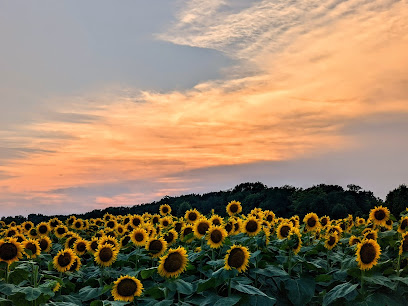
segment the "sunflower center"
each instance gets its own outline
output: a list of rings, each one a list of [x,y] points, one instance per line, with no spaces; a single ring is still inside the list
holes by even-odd
[[[212,242],[217,243],[221,242],[223,236],[222,235],[221,231],[217,230],[213,230],[215,231],[212,231],[210,237]]]
[[[72,239],[71,237],[68,243],[69,248],[72,248],[77,239],[76,237],[72,237]]]
[[[47,249],[49,244],[47,240],[46,239],[42,239],[40,242],[40,246],[41,250],[45,250]]]
[[[110,221],[107,223],[107,227],[112,228],[114,228],[115,224],[115,222],[114,221]]]
[[[239,268],[244,264],[245,258],[245,253],[239,248],[234,248],[230,253],[228,259],[228,265],[231,267],[235,268]]]
[[[71,262],[71,258],[72,259],[70,254],[68,253],[63,253],[65,254],[61,254],[58,258],[58,262],[59,266],[64,267],[68,266]]]
[[[185,228],[185,229],[183,233],[184,236],[186,236],[191,233],[192,233],[193,230],[189,227]]]
[[[31,228],[31,224],[25,224],[25,228],[26,230],[30,230]]]
[[[77,250],[80,252],[84,252],[86,249],[86,244],[83,242],[81,242],[77,244]]]
[[[132,220],[132,224],[137,227],[141,222],[139,218],[135,218]]]
[[[149,251],[154,254],[158,253],[162,250],[163,246],[161,241],[159,240],[154,240],[150,243],[149,247]]]
[[[13,230],[10,230],[7,234],[7,237],[12,237],[17,233]]]
[[[36,254],[37,250],[37,246],[34,244],[30,242],[26,244],[25,248],[31,251],[33,253],[31,254]]]
[[[136,282],[131,279],[124,279],[120,281],[120,282],[117,286],[117,291],[120,296],[132,296],[136,293],[137,289],[137,285]]]
[[[404,230],[405,230],[406,226],[407,228],[408,223],[408,219],[404,219],[401,224],[401,229]]]
[[[374,246],[370,243],[366,243],[361,247],[360,254],[361,261],[365,264],[367,264],[372,263],[376,256],[376,250]]]
[[[230,206],[230,210],[232,213],[236,213],[238,210],[238,205],[237,204],[233,204]]]
[[[162,212],[166,214],[168,211],[168,207],[163,207],[162,210]]]
[[[182,266],[183,262],[183,259],[181,255],[177,252],[169,254],[164,263],[164,265],[165,271],[170,272],[170,273],[178,271]]]
[[[101,261],[106,262],[107,262],[112,259],[113,255],[111,248],[107,247],[103,248],[102,248],[99,253],[99,258],[100,256]]]
[[[266,221],[271,222],[273,221],[273,216],[269,215],[266,217]]]
[[[407,252],[408,250],[408,240],[406,239],[404,239],[402,243],[402,248],[403,252]]]
[[[3,260],[10,260],[16,257],[18,253],[18,250],[16,246],[12,243],[10,243],[6,242],[0,246],[0,258]]]
[[[282,226],[282,227],[280,231],[281,236],[285,238],[286,237],[288,236],[290,229],[290,227],[286,225]]]
[[[136,241],[140,242],[144,240],[144,236],[143,233],[136,233],[134,237]]]
[[[61,227],[62,228],[58,228],[57,231],[58,234],[61,235],[65,233],[65,229]]]
[[[340,227],[343,231],[346,229],[346,225],[343,223],[342,224],[341,222]]]
[[[228,233],[232,230],[232,225],[230,221],[229,223],[225,225],[225,229],[226,229]]]
[[[199,223],[197,227],[197,231],[202,235],[206,234],[207,230],[208,232],[209,226],[207,223],[203,222],[201,223]]]
[[[323,226],[327,225],[328,221],[327,218],[323,218],[321,221],[322,226]]]
[[[53,221],[49,224],[53,227],[56,227],[58,225],[58,221]]]
[[[372,233],[370,233],[366,235],[366,238],[369,239],[375,239],[375,235]]]
[[[258,229],[258,223],[256,221],[252,220],[251,220],[247,222],[246,226],[246,230],[251,233],[254,232],[256,232]]]
[[[128,244],[130,240],[130,237],[129,236],[125,236],[123,240],[122,241],[122,245],[124,246]]]
[[[157,216],[152,219],[152,223],[155,224],[159,222],[159,218]]]
[[[74,261],[70,269],[70,271],[73,271],[77,268],[78,264],[77,260],[74,260]]]
[[[188,217],[189,220],[194,221],[197,219],[197,214],[195,212],[191,212]]]
[[[75,222],[75,226],[76,228],[80,228],[82,224],[80,223],[82,222],[77,221],[79,222]]]
[[[166,234],[167,235],[164,235],[163,239],[164,237],[165,241],[169,243],[173,241],[174,236],[173,233],[170,232]]]
[[[336,238],[334,236],[330,236],[328,241],[328,245],[331,246],[333,246],[336,242]]]
[[[47,231],[48,230],[47,226],[43,225],[41,225],[38,229],[38,230],[41,234],[45,234]]]
[[[215,225],[220,225],[221,224],[219,219],[215,218],[217,219],[213,219],[212,223]]]
[[[164,227],[167,227],[169,224],[170,223],[166,220],[162,220],[164,221],[162,222]]]
[[[358,239],[354,238],[353,239],[351,242],[352,245],[354,245],[360,242]]]
[[[179,222],[175,224],[175,230],[178,232],[180,232],[182,228],[182,223]]]
[[[382,210],[378,210],[376,211],[375,211],[374,215],[375,219],[379,221],[383,220],[386,216],[385,212]]]
[[[94,251],[96,251],[98,247],[98,241],[92,241],[91,245],[91,249]]]

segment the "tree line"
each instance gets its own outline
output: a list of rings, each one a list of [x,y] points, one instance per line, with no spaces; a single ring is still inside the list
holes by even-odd
[[[171,197],[167,195],[158,201],[132,206],[108,207],[102,210],[98,209],[82,214],[73,214],[78,218],[100,218],[107,213],[114,215],[139,214],[146,212],[153,214],[158,213],[160,205],[169,204],[172,209],[172,214],[181,217],[187,209],[195,208],[204,214],[209,214],[212,209],[221,216],[226,216],[226,204],[232,200],[241,201],[244,214],[248,213],[255,207],[273,211],[277,216],[286,218],[296,214],[302,217],[309,212],[314,212],[320,216],[326,215],[336,219],[345,217],[349,214],[366,218],[370,210],[376,206],[384,205],[388,207],[393,215],[397,217],[401,211],[405,210],[408,204],[408,189],[407,185],[401,185],[387,194],[385,202],[381,199],[374,196],[373,192],[364,190],[359,186],[350,183],[346,189],[338,185],[319,184],[305,189],[286,185],[282,187],[269,187],[260,182],[252,183],[248,182],[240,184],[229,190],[199,194],[191,194]],[[46,216],[41,214],[30,214],[27,218],[23,216],[5,217],[0,218],[7,223],[12,221],[21,222],[28,220],[36,224],[57,217],[61,220],[65,220],[69,216],[63,215]]]

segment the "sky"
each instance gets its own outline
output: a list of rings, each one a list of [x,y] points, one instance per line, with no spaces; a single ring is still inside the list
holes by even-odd
[[[226,190],[240,183],[260,181],[269,186],[291,185],[304,188],[321,183],[342,185],[355,184],[383,199],[389,191],[408,181],[408,0],[275,0],[220,0],[84,1],[72,0],[31,2],[0,0],[0,216],[40,213],[48,215],[81,213],[110,206],[132,205],[154,201],[166,196]]]

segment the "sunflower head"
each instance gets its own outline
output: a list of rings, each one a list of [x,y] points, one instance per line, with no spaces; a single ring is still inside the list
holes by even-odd
[[[22,227],[24,231],[24,232],[28,232],[30,229],[34,227],[34,223],[30,221],[26,221],[22,223]]]
[[[330,222],[330,217],[326,216],[322,216],[324,217],[321,217],[319,221],[320,221],[320,225],[324,228],[330,225],[331,221]]]
[[[351,246],[356,245],[361,242],[360,238],[357,237],[353,235],[349,238],[349,245]]]
[[[356,260],[358,263],[360,269],[363,270],[367,270],[371,269],[374,265],[376,265],[381,253],[381,250],[379,244],[374,240],[370,239],[366,239],[357,245],[356,256],[357,256]]]
[[[160,215],[165,216],[170,214],[171,213],[171,209],[170,205],[166,204],[164,204],[160,206]]]
[[[54,229],[54,233],[56,236],[56,237],[60,239],[61,238],[68,232],[68,228],[64,225],[59,225],[55,228]]]
[[[324,247],[329,250],[332,250],[337,244],[339,240],[339,234],[338,236],[337,232],[335,232],[327,234],[326,239],[325,237],[325,242]]]
[[[160,218],[161,218],[159,214],[156,214],[152,216],[151,219],[151,223],[152,225],[156,225],[160,223]]]
[[[213,214],[209,220],[212,225],[218,226],[222,224],[223,222],[223,218],[216,214]]]
[[[22,244],[24,249],[24,253],[27,257],[28,258],[36,258],[39,254],[40,256],[41,250],[40,245],[38,241],[36,240],[30,239],[28,239],[22,242]]]
[[[260,222],[257,218],[253,217],[248,217],[243,223],[242,231],[251,237],[256,236],[261,230],[261,226]]]
[[[173,223],[174,229],[176,232],[180,233],[184,225],[185,225],[183,220],[179,220]]]
[[[269,224],[273,224],[275,220],[275,215],[271,210],[270,212],[269,210],[264,212],[264,218]]]
[[[178,233],[173,229],[172,229],[163,235],[163,239],[169,244],[167,245],[171,245],[176,242],[176,241],[178,237]]]
[[[42,236],[38,241],[40,246],[41,252],[48,253],[50,250],[51,249],[52,243],[51,239],[47,236]]]
[[[95,237],[94,237],[89,241],[87,243],[87,249],[89,253],[94,254],[96,252],[99,245],[99,238]]]
[[[87,251],[87,247],[88,243],[87,241],[81,238],[75,241],[73,248],[74,252],[78,255],[83,255]]]
[[[292,223],[284,221],[278,225],[276,232],[278,238],[280,239],[284,239],[288,237],[293,227]]]
[[[197,238],[201,238],[206,235],[207,232],[210,227],[210,222],[204,217],[202,217],[194,223],[194,233]]]
[[[408,233],[404,233],[403,235],[402,233],[402,238],[400,242],[399,253],[399,255],[404,255],[402,254],[408,252]]]
[[[248,267],[249,263],[250,254],[247,248],[240,245],[233,245],[227,252],[227,253],[224,259],[224,268],[227,270],[235,269],[239,272],[245,272]]]
[[[134,298],[142,295],[143,290],[143,286],[141,282],[137,278],[128,275],[119,277],[114,283],[111,293],[115,301],[119,301],[132,302]]]
[[[105,267],[110,266],[115,262],[119,251],[114,248],[111,244],[107,243],[108,244],[99,244],[97,251],[94,254],[94,258],[97,263],[98,264]]]
[[[69,270],[70,272],[79,271],[80,268],[82,264],[80,258],[76,255],[75,254],[73,261],[73,262]]]
[[[390,217],[390,212],[388,208],[386,207],[378,206],[380,207],[374,207],[376,208],[370,210],[369,218],[373,223],[375,225],[383,226],[387,223],[386,222]]]
[[[377,240],[378,236],[378,234],[376,230],[369,230],[364,233],[364,238],[367,239]]]
[[[313,213],[309,213],[304,217],[303,221],[308,231],[312,231],[316,230],[321,227],[320,226],[319,218],[318,218],[317,214]]]
[[[129,235],[126,235],[122,237],[120,241],[120,246],[121,248],[125,247],[130,243],[131,239]]]
[[[4,261],[5,262],[9,265],[14,262],[19,260],[22,256],[23,249],[22,245],[18,242],[16,238],[8,238],[4,239],[0,239],[0,261]]]
[[[145,248],[148,252],[149,250],[149,255],[154,258],[158,258],[159,257],[166,251],[167,247],[167,242],[161,237],[159,238],[153,238],[147,241]]]
[[[70,249],[66,249],[64,250],[60,250],[54,258],[53,261],[54,267],[60,272],[64,272],[68,271],[71,267],[74,261],[75,256],[74,252]]]
[[[168,227],[172,224],[172,219],[168,216],[164,217],[160,219],[160,224],[163,228],[167,228]]]
[[[288,238],[288,243],[290,247],[294,254],[298,254],[302,246],[302,243],[301,234],[298,228],[294,227],[293,227],[290,232]]]
[[[134,245],[139,246],[144,246],[146,243],[148,239],[148,234],[145,229],[138,227],[131,232],[130,237]]]
[[[228,215],[233,216],[238,214],[242,212],[242,207],[240,202],[236,201],[233,201],[229,202],[226,208]]]
[[[185,212],[185,220],[190,223],[192,224],[196,222],[200,217],[200,213],[196,210],[198,209],[190,209]]]
[[[407,232],[408,228],[408,217],[404,216],[406,217],[401,217],[401,219],[398,226],[398,232],[402,234],[406,232]]]
[[[187,252],[184,247],[179,247],[176,249],[169,249],[167,254],[160,258],[160,264],[159,262],[158,272],[161,276],[169,278],[174,277],[178,277],[186,268],[188,260],[187,257]]]
[[[181,231],[181,240],[187,243],[189,243],[193,241],[194,240],[194,236],[189,239],[188,239],[185,241],[184,241],[188,235],[194,232],[193,226],[191,225],[184,225]]]
[[[208,231],[207,236],[207,244],[212,248],[218,248],[222,246],[228,234],[226,230],[223,227],[219,226],[211,226]]]

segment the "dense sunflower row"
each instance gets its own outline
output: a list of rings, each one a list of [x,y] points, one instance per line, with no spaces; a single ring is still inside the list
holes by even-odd
[[[301,280],[309,268],[318,280],[322,274],[332,281],[335,274],[348,268],[351,274],[332,282],[314,282],[313,293],[308,302],[313,303],[327,302],[327,296],[314,294],[317,286],[327,293],[344,283],[357,283],[361,291],[353,297],[366,298],[371,291],[364,290],[364,282],[371,279],[367,273],[381,262],[382,252],[386,252],[384,260],[395,271],[396,281],[403,277],[408,250],[408,216],[402,215],[400,220],[395,220],[386,207],[374,207],[367,219],[350,215],[345,219],[332,220],[327,216],[320,217],[311,212],[302,219],[297,215],[287,219],[278,217],[271,211],[256,208],[247,214],[242,214],[242,203],[232,200],[226,207],[227,219],[213,213],[205,216],[195,209],[189,209],[182,218],[173,217],[169,204],[161,205],[158,214],[115,216],[108,214],[96,219],[82,219],[71,216],[64,221],[54,218],[36,225],[29,221],[20,224],[0,222],[0,259],[3,279],[0,288],[4,300],[16,303],[10,291],[6,285],[40,288],[48,286],[50,290],[40,293],[44,301],[67,302],[66,295],[72,294],[82,284],[98,293],[93,299],[102,296],[104,300],[132,302],[137,297],[139,302],[147,304],[153,300],[161,299],[180,302],[182,295],[192,304],[202,298],[213,296],[200,288],[215,289],[219,297],[229,297],[233,304],[246,301],[246,295],[254,295],[271,305],[278,301],[285,291],[289,301],[296,304],[288,292],[292,280]],[[27,269],[34,275],[30,282],[14,277],[23,264],[30,264]],[[178,280],[184,273],[185,279],[194,284],[192,293],[182,288]],[[275,272],[280,276],[284,285],[270,284]],[[374,273],[384,270],[381,266]],[[354,271],[357,266],[361,274]],[[351,298],[345,295],[337,298]],[[20,294],[22,290],[13,289]],[[164,289],[160,293],[156,288]],[[322,268],[322,258],[325,262]]]

